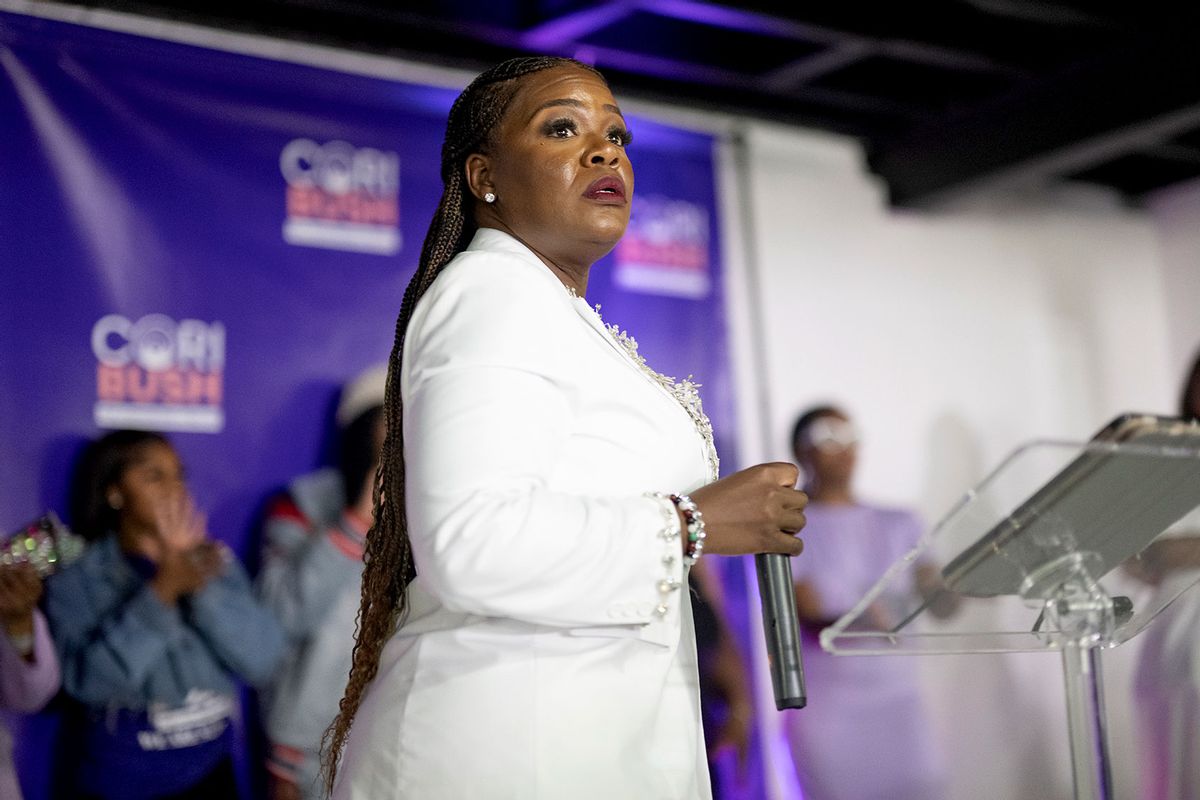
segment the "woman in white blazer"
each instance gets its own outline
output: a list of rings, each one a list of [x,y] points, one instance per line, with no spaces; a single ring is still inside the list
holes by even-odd
[[[657,375],[643,362],[629,336],[607,326],[585,300],[589,266],[615,247],[628,222],[634,176],[625,152],[630,136],[605,80],[590,67],[562,58],[523,58],[506,62],[476,78],[451,109],[442,158],[444,193],[400,312],[388,383],[387,438],[376,493],[375,523],[368,537],[359,624],[351,676],[326,756],[335,798],[437,800],[687,800],[710,797],[701,730],[694,640],[685,580],[688,563],[706,553],[799,552],[805,495],[795,490],[796,469],[786,464],[761,465],[719,481],[712,433],[693,385]]]

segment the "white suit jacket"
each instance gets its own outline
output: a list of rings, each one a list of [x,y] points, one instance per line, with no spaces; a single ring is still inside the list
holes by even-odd
[[[408,330],[402,371],[408,523],[418,575],[410,587],[408,619],[385,648],[379,671],[357,715],[340,770],[335,798],[361,800],[690,800],[710,797],[701,727],[694,635],[679,542],[662,537],[665,527],[679,527],[667,502],[646,497],[645,492],[687,492],[710,480],[704,442],[684,408],[619,346],[584,300],[571,297],[553,273],[517,240],[497,230],[483,229],[445,269],[418,304]]]

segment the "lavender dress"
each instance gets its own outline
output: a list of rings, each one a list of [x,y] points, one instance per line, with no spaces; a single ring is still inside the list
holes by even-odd
[[[917,663],[913,657],[835,657],[821,650],[814,631],[804,631],[805,663],[809,704],[804,710],[787,712],[786,731],[805,800],[936,800],[944,796],[944,770],[923,710],[918,684]],[[818,594],[826,617],[837,618],[857,603],[893,562],[909,551],[917,542],[921,529],[920,521],[910,512],[860,505],[832,506],[814,502],[806,509],[805,553],[792,564],[796,581],[806,581]]]
[[[60,679],[59,665],[44,617],[35,609],[34,616],[34,662],[25,661],[4,634],[0,632],[0,709],[18,713],[32,713],[38,711],[58,690]],[[13,764],[11,736],[6,726],[0,723],[0,800],[13,800],[22,797]]]
[[[1200,795],[1200,642],[1196,633],[1200,628],[1200,590],[1193,587],[1177,598],[1141,636],[1137,668],[1134,681],[1141,761],[1140,800],[1192,800]],[[1200,579],[1200,571],[1174,577],[1156,590],[1170,596],[1181,585]],[[1158,606],[1166,597],[1156,597],[1150,606]]]

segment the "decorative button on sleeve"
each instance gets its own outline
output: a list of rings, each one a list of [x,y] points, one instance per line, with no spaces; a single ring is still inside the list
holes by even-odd
[[[668,495],[660,493],[648,493],[647,496],[657,501],[662,511],[663,519],[663,526],[658,535],[666,545],[662,561],[667,573],[658,583],[659,601],[653,612],[659,617],[664,617],[669,609],[668,602],[672,594],[680,589],[681,582],[675,575],[674,562],[681,557],[679,540],[681,529],[675,506]]]

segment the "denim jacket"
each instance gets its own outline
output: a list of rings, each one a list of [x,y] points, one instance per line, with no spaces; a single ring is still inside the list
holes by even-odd
[[[283,654],[284,637],[277,620],[256,600],[244,570],[234,558],[223,573],[173,607],[163,603],[154,593],[144,572],[122,553],[115,535],[109,535],[91,545],[77,562],[48,580],[45,605],[61,661],[63,685],[67,693],[92,709],[146,709],[152,706],[180,707],[192,690],[207,690],[223,694],[233,693],[235,676],[254,686],[267,682]]]

